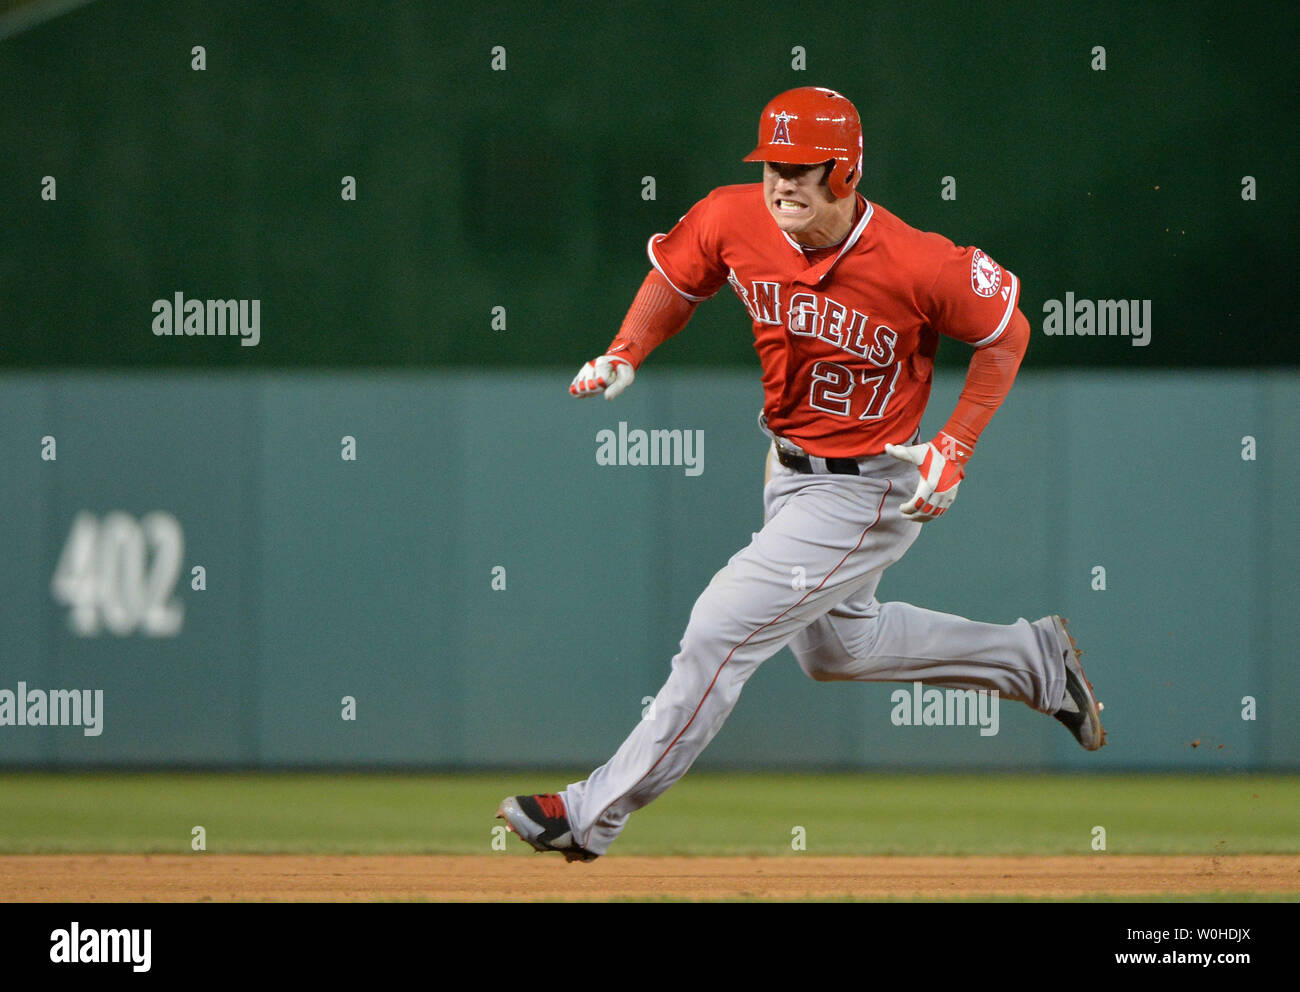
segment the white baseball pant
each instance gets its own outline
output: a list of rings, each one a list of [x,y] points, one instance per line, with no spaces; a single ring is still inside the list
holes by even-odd
[[[764,489],[765,525],[714,577],[695,603],[670,675],[648,712],[609,761],[561,793],[576,842],[593,853],[604,854],[623,828],[630,813],[650,803],[687,772],[734,708],[745,683],[762,662],[789,644],[803,670],[813,679],[920,682],[948,688],[997,690],[1002,699],[1019,700],[1046,714],[1059,709],[1066,688],[1062,651],[1050,619],[1004,625],[982,623],[897,602],[880,603],[874,596],[883,571],[906,553],[923,526],[901,516],[900,507],[912,496],[919,478],[916,467],[882,455],[860,460],[860,476],[798,473],[772,459],[772,477]]]

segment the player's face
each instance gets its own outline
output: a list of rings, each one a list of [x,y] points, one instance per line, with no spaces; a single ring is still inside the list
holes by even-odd
[[[843,238],[851,225],[855,197],[837,198],[832,194],[826,181],[830,168],[823,164],[805,165],[765,162],[764,167],[764,194],[766,205],[780,229],[800,243],[810,245],[831,244]]]

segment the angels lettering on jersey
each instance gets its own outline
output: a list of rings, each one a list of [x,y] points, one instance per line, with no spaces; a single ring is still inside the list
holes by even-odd
[[[802,291],[791,294],[788,309],[783,317],[780,283],[772,281],[755,281],[750,289],[745,289],[732,269],[728,277],[729,282],[756,324],[784,326],[792,336],[815,337],[838,348],[848,355],[863,359],[878,367],[888,366],[893,361],[898,334],[883,323],[873,326],[867,315],[818,292]]]

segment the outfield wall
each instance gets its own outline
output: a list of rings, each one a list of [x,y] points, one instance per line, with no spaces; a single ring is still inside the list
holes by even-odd
[[[25,767],[171,765],[593,765],[613,751],[664,679],[695,595],[760,524],[764,440],[753,424],[761,393],[755,376],[646,369],[617,403],[572,401],[567,370],[487,374],[27,374],[0,376],[0,528],[9,566],[0,575],[0,721],[7,689],[102,689],[101,732],[68,726],[0,726],[0,764]],[[1226,769],[1296,768],[1300,752],[1291,705],[1300,683],[1284,639],[1299,592],[1297,530],[1289,516],[1300,468],[1280,453],[1300,428],[1300,374],[1025,373],[987,434],[956,504],[883,579],[880,595],[1001,623],[1058,610],[1071,618],[1106,708],[1110,746],[1087,756],[1055,722],[1004,703],[995,735],[970,727],[895,726],[890,685],[824,685],[805,679],[786,650],[762,667],[700,766],[788,766]],[[703,431],[700,468],[598,465],[598,431],[629,428]],[[961,376],[939,375],[925,430],[936,428],[961,387]],[[1243,458],[1243,437],[1255,438],[1254,460]],[[355,719],[343,719],[344,696],[355,699]]]

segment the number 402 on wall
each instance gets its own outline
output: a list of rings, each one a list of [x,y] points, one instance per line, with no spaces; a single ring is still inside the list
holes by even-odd
[[[137,632],[150,637],[171,637],[181,632],[184,604],[173,596],[181,567],[184,541],[181,526],[175,517],[165,512],[151,512],[137,521],[131,514],[113,511],[100,520],[92,513],[82,510],[74,520],[51,583],[54,601],[69,608],[69,624],[78,636],[96,636],[104,630],[119,637]]]

